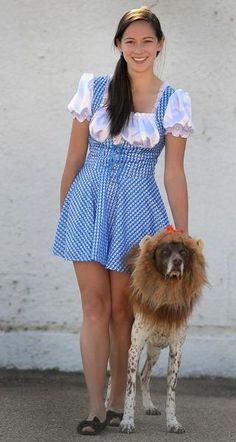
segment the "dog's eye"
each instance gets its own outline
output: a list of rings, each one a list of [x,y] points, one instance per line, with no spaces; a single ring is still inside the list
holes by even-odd
[[[170,255],[170,250],[169,249],[165,249],[161,251],[161,255],[162,257],[166,257]]]
[[[180,255],[184,257],[187,256],[188,253],[186,249],[182,249],[180,251],[179,249],[179,253],[182,254]]]

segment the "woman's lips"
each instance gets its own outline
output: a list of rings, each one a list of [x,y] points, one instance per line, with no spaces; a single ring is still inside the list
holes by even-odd
[[[141,57],[143,58],[139,57],[140,58],[136,57],[132,57],[133,59],[136,63],[140,63],[140,64],[146,61],[147,59],[147,57]]]

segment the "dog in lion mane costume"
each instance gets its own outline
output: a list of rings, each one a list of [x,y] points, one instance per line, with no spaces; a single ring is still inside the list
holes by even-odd
[[[176,230],[171,226],[153,236],[146,235],[139,244],[133,247],[128,256],[126,262],[131,275],[130,289],[129,293],[135,317],[131,338],[131,346],[129,350],[127,384],[124,414],[120,426],[120,431],[127,433],[135,431],[134,417],[136,384],[136,376],[140,354],[145,344],[147,348],[147,358],[140,375],[143,406],[147,414],[161,414],[151,401],[149,386],[151,371],[159,356],[162,349],[169,346],[169,356],[167,382],[166,417],[166,425],[169,432],[181,433],[185,432],[184,427],[177,421],[175,410],[175,391],[180,363],[182,346],[186,337],[187,321],[195,305],[200,298],[203,286],[207,284],[206,265],[202,251],[203,247],[203,241],[199,239],[195,240],[185,233]]]

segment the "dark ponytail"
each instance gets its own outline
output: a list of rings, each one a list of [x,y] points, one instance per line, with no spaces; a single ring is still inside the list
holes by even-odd
[[[130,113],[134,111],[134,107],[132,93],[131,84],[127,68],[127,64],[122,54],[121,55],[108,88],[108,98],[106,103],[110,120],[110,136],[112,137],[118,135],[123,127],[129,122]],[[143,20],[149,23],[153,28],[159,42],[164,37],[159,20],[151,10],[146,7],[142,7],[128,12],[120,19],[114,41],[114,45],[117,46],[117,42],[120,42],[125,31],[130,24],[137,20]],[[159,52],[157,52],[158,57]]]
[[[122,53],[118,62],[112,79],[109,85],[108,90],[108,112],[110,116],[110,135],[113,136],[119,134],[124,125],[128,123],[129,115],[134,109],[131,87],[130,80],[127,68],[127,64]]]

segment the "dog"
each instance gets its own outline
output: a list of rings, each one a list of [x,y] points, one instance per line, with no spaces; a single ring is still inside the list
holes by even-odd
[[[153,236],[145,236],[138,245],[133,247],[127,258],[127,265],[131,275],[131,281],[130,300],[132,304],[135,318],[132,330],[128,361],[127,384],[125,403],[123,418],[120,424],[120,431],[124,433],[130,433],[135,431],[134,417],[136,386],[136,376],[140,354],[146,343],[147,351],[147,359],[140,374],[142,401],[146,414],[153,415],[161,414],[151,400],[149,385],[151,371],[159,356],[162,349],[169,346],[169,356],[167,380],[166,419],[167,432],[184,433],[186,429],[177,421],[175,409],[175,392],[181,356],[181,349],[186,337],[187,320],[201,295],[203,286],[207,284],[206,265],[202,251],[203,247],[203,240],[196,240],[170,226]]]

